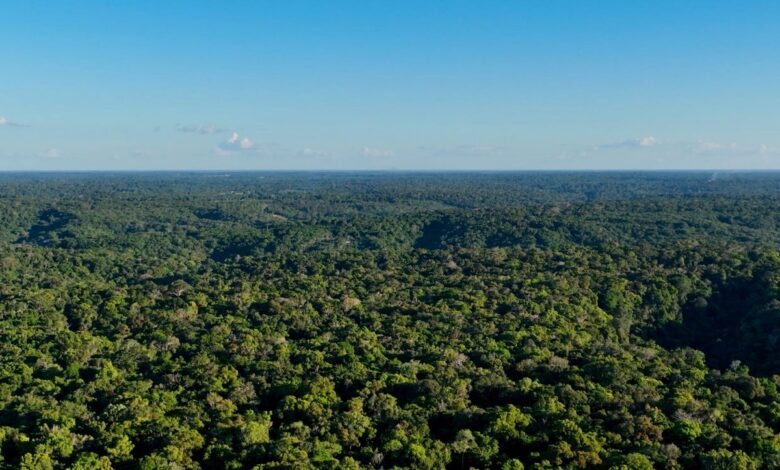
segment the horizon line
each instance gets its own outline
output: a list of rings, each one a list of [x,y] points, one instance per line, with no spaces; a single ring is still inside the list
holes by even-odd
[[[40,169],[0,170],[0,174],[61,174],[98,173],[525,173],[533,172],[538,173],[627,173],[632,172],[655,173],[684,172],[772,173],[780,172],[780,168],[728,168],[724,169],[710,168],[640,168],[632,169],[610,168],[576,169],[549,169],[539,168],[537,169],[71,169],[58,169],[46,170]]]

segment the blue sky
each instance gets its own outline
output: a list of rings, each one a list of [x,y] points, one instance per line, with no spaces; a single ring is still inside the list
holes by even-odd
[[[18,1],[3,2],[0,26],[0,170],[207,169],[571,169],[780,168],[780,2],[772,1],[371,1],[144,2],[96,1]]]

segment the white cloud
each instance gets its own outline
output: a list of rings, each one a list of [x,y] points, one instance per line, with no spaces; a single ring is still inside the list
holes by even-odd
[[[391,150],[372,147],[364,147],[361,152],[364,157],[369,157],[374,158],[394,156],[394,152]]]
[[[178,132],[193,133],[203,135],[207,135],[221,133],[226,131],[223,129],[211,124],[192,124],[190,125],[182,125],[177,128]]]
[[[640,147],[652,147],[657,145],[658,143],[657,139],[653,136],[648,136],[640,139],[639,139],[638,143]]]
[[[256,146],[253,141],[246,137],[242,137],[236,132],[232,132],[230,137],[226,140],[218,144],[218,149],[224,152],[244,152],[253,150]]]

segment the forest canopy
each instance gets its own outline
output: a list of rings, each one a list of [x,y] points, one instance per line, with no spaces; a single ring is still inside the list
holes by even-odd
[[[780,469],[780,173],[627,172],[423,173],[203,173],[0,174],[0,468],[51,469],[499,468],[504,469],[594,468],[599,469]]]

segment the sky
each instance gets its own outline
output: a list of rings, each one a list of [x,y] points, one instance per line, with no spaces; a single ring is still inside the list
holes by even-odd
[[[8,0],[0,11],[0,170],[362,170],[717,169],[780,169],[780,1],[764,1],[574,1],[454,1],[361,0],[303,1],[62,1]]]

